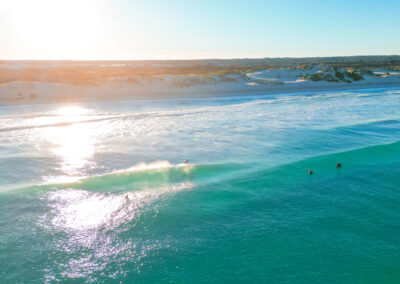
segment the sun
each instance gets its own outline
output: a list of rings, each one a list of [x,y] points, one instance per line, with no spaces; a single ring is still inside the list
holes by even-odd
[[[48,58],[59,59],[61,54],[68,56],[79,56],[79,51],[89,45],[93,45],[96,40],[102,37],[104,16],[102,6],[103,1],[87,0],[13,0],[5,0],[0,4],[1,14],[5,14],[6,20],[11,25],[13,31],[13,35],[22,43],[31,49],[41,51],[42,55],[44,52]]]

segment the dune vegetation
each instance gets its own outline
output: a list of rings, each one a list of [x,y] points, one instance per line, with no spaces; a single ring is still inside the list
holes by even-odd
[[[308,74],[308,78],[313,81],[326,81],[330,82],[349,81],[358,81],[363,79],[362,74],[374,75],[371,70],[380,68],[390,71],[400,71],[400,56],[355,56],[350,57],[306,58],[265,58],[261,59],[197,60],[133,61],[0,61],[0,84],[18,81],[64,83],[76,85],[95,85],[123,78],[133,83],[140,83],[136,78],[149,78],[166,75],[197,75],[203,78],[211,78],[211,84],[215,75],[223,82],[235,82],[236,78],[226,75],[235,75],[243,79],[246,73],[264,70],[271,70],[284,68],[290,70],[310,71],[317,66],[322,66],[327,70],[333,69],[335,74]]]

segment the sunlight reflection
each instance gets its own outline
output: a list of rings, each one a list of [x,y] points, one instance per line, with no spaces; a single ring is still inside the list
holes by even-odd
[[[95,271],[101,271],[110,263],[117,261],[121,264],[121,260],[142,264],[142,260],[152,251],[159,248],[164,244],[157,240],[152,243],[143,243],[140,239],[134,238],[121,240],[120,234],[128,229],[124,225],[138,218],[148,205],[160,198],[164,194],[171,193],[192,188],[194,184],[186,183],[180,183],[165,186],[157,189],[146,189],[115,194],[95,192],[76,189],[65,189],[46,192],[42,197],[46,199],[51,209],[50,213],[45,215],[40,224],[50,230],[57,230],[65,233],[66,238],[57,243],[57,249],[60,253],[69,255],[68,263],[63,266],[63,275],[72,278],[88,277]],[[48,276],[52,276],[52,270]]]
[[[74,233],[81,231],[95,230],[104,229],[108,230],[113,229],[121,225],[122,223],[131,221],[142,208],[158,199],[162,195],[189,189],[193,187],[193,183],[179,183],[175,184],[167,185],[156,189],[146,189],[118,194],[103,193],[93,192],[76,189],[69,189],[53,191],[48,193],[48,198],[53,209],[54,214],[51,222],[53,226],[63,231]]]
[[[67,174],[72,175],[79,174],[77,171],[88,165],[90,163],[90,159],[93,155],[95,151],[93,138],[91,135],[91,126],[86,124],[79,124],[71,126],[58,128],[53,128],[48,135],[51,137],[51,142],[57,145],[52,151],[61,158],[62,162],[61,169]]]
[[[64,107],[56,110],[55,113],[59,115],[70,116],[81,115],[88,114],[89,112],[89,110],[85,108],[78,106],[67,106],[69,107]]]
[[[46,128],[48,141],[54,146],[49,150],[59,157],[61,161],[61,165],[60,169],[68,176],[81,176],[87,168],[91,166],[92,161],[91,160],[95,152],[96,135],[92,124],[76,121],[76,117],[73,121],[77,123],[67,126]],[[62,121],[67,123],[71,121],[71,116],[78,116],[87,114],[90,111],[81,107],[68,107],[62,108],[55,112],[64,118]],[[87,119],[82,116],[82,120]]]
[[[64,190],[60,191],[54,192],[52,198],[57,201],[56,206],[57,214],[52,221],[53,225],[67,231],[70,230],[84,230],[97,229],[104,226],[111,226],[118,220],[123,219],[127,213],[125,207],[127,200],[123,195],[107,195],[77,190]]]

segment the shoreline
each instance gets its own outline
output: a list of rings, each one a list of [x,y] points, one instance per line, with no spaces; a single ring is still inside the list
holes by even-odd
[[[241,84],[243,86],[226,85],[198,86],[180,89],[168,89],[158,90],[155,88],[151,89],[137,88],[137,86],[128,86],[128,88],[122,89],[108,85],[97,87],[89,87],[55,83],[37,82],[12,82],[19,84],[16,86],[11,86],[10,90],[25,90],[31,86],[37,98],[33,99],[15,99],[10,95],[6,96],[8,86],[0,85],[0,106],[26,105],[51,103],[60,104],[66,104],[109,101],[132,100],[148,100],[193,99],[230,97],[251,96],[257,97],[261,96],[285,94],[291,95],[294,94],[323,92],[335,92],[393,88],[400,88],[400,82],[372,82],[344,84],[330,83],[315,83],[315,85],[299,86],[290,86],[286,85],[273,87],[265,86],[257,86],[254,88]],[[38,88],[43,90],[38,92]]]

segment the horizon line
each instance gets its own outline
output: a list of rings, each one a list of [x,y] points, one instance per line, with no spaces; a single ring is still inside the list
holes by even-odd
[[[14,59],[8,59],[0,58],[0,61],[73,61],[77,62],[82,61],[92,62],[97,61],[114,61],[112,62],[119,61],[123,62],[132,61],[196,61],[219,60],[223,61],[226,60],[251,60],[274,59],[302,59],[325,58],[332,58],[355,57],[383,57],[400,56],[400,54],[372,54],[368,55],[351,55],[317,56],[293,56],[271,57],[239,57],[223,58],[219,57],[201,58],[182,58],[160,59],[31,59],[27,58],[23,59],[22,58]]]

